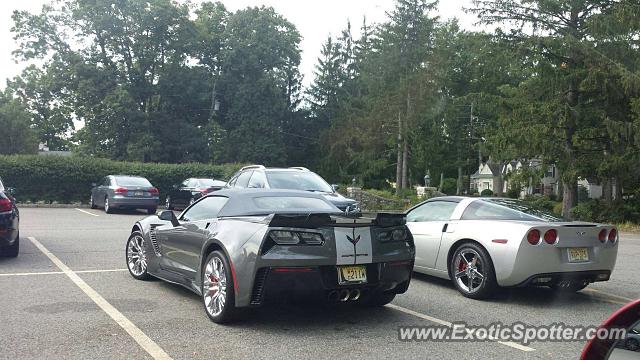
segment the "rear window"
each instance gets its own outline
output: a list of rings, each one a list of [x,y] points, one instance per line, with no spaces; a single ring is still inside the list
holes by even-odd
[[[468,205],[461,218],[464,220],[509,220],[532,221],[542,221],[557,222],[566,220],[546,210],[538,208],[522,201],[509,199],[485,199],[476,201]]]
[[[263,210],[287,210],[285,209],[298,210],[325,211],[336,211],[337,209],[332,205],[321,199],[302,197],[278,197],[275,196],[271,197],[256,197],[252,200],[257,208]]]
[[[138,177],[115,177],[115,182],[117,186],[132,186],[151,187],[152,185],[147,179]]]

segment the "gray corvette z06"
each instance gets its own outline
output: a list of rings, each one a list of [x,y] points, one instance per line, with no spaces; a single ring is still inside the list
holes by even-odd
[[[374,218],[344,217],[344,213],[320,195],[301,191],[260,189],[256,190],[223,190],[204,197],[183,211],[177,218],[172,211],[165,211],[156,216],[150,216],[135,223],[126,245],[126,258],[128,269],[134,278],[142,280],[151,276],[181,285],[201,296],[207,314],[212,321],[221,323],[230,321],[243,308],[260,306],[267,300],[290,294],[337,302],[351,302],[371,306],[379,306],[389,303],[396,294],[404,293],[409,286],[415,254],[413,239],[401,214],[379,214]]]

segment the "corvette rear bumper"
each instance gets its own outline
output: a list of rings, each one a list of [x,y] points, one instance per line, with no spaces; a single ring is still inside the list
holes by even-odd
[[[572,272],[550,273],[544,273],[533,275],[521,283],[515,286],[525,286],[534,285],[541,286],[555,284],[562,282],[587,282],[608,281],[611,274],[611,270],[595,270],[591,271],[580,271]]]
[[[399,294],[407,290],[411,277],[413,265],[413,261],[399,261],[393,262],[366,264],[367,282],[360,284],[346,284],[342,285],[338,283],[338,271],[337,266],[283,267],[264,267],[257,270],[249,306],[258,306],[266,302],[274,302],[285,298],[303,298],[313,300],[326,301],[330,294],[336,290],[347,289],[351,290],[358,289],[364,297],[374,294],[383,292]]]

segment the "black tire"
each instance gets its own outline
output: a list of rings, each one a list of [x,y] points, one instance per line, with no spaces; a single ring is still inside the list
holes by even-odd
[[[171,200],[170,196],[167,196],[165,200],[165,209],[168,210],[174,210],[174,206]]]
[[[104,209],[105,213],[110,214],[111,214],[114,212],[114,208],[109,204],[108,196],[106,196],[104,202]]]
[[[148,208],[147,211],[149,215],[155,215],[157,211],[157,208],[153,207],[155,208]]]
[[[568,286],[562,287],[557,284],[554,284],[550,285],[551,289],[552,289],[560,293],[563,293],[568,294],[577,292],[582,290],[587,287],[590,283],[583,283],[579,282],[577,283],[572,283]]]
[[[639,348],[640,350],[640,344],[638,340],[634,339],[627,339],[625,342],[625,348],[631,351],[637,351]]]
[[[455,287],[463,296],[474,299],[485,299],[490,297],[495,294],[495,290],[498,288],[493,264],[491,258],[485,249],[476,243],[468,242],[460,245],[455,251],[449,263],[449,274]],[[471,275],[477,278],[471,279],[472,286],[463,287],[456,278],[455,274],[466,270],[466,266],[462,269],[458,271],[459,265],[458,259],[461,254],[465,254],[466,259],[469,253],[478,258],[474,266],[477,271]],[[464,283],[469,281],[469,276],[463,275],[460,281]],[[477,287],[473,287],[475,284],[475,279],[478,279],[479,283]],[[478,272],[483,278],[476,277],[476,275]],[[473,257],[470,262],[473,262]]]
[[[98,207],[95,204],[93,197],[93,195],[91,195],[90,202],[90,207],[91,209],[95,209]]]
[[[0,255],[6,257],[12,257],[14,258],[18,256],[19,252],[20,239],[19,232],[18,235],[15,241],[12,245],[0,248]]]
[[[386,305],[393,301],[396,295],[397,294],[391,293],[377,293],[372,295],[364,299],[363,305],[370,307],[381,307]]]
[[[201,284],[202,302],[205,309],[205,312],[211,321],[222,324],[231,322],[238,318],[238,310],[235,305],[235,291],[233,278],[229,262],[223,252],[219,251],[214,251],[208,255],[202,267],[201,276]],[[208,264],[215,258],[219,259],[224,267],[225,280],[226,285],[224,301],[221,312],[218,314],[212,314],[207,306],[206,298],[207,292],[205,292],[205,274]]]
[[[138,280],[147,280],[151,278],[148,272],[148,265],[146,255],[150,252],[146,245],[143,234],[137,231],[136,231],[132,232],[127,241],[125,248],[125,262],[129,271],[130,275],[134,278]],[[145,263],[144,271],[141,273],[136,273],[130,264],[130,258],[129,249],[130,243],[141,237],[143,241],[142,248],[145,255],[144,259]]]

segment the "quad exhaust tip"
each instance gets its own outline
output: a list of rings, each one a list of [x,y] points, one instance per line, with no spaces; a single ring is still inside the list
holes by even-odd
[[[360,299],[361,295],[361,289],[355,289],[352,290],[348,289],[342,289],[340,290],[335,290],[331,291],[328,295],[328,300],[333,302],[338,301],[342,302],[353,301]]]

